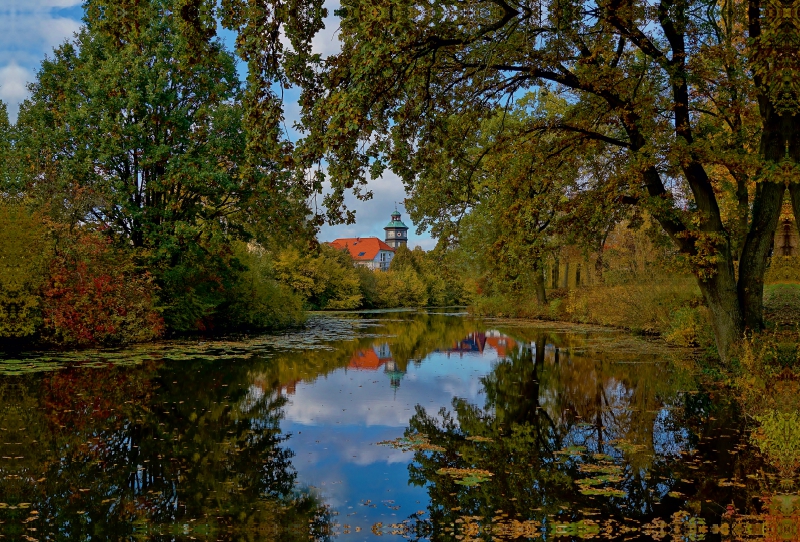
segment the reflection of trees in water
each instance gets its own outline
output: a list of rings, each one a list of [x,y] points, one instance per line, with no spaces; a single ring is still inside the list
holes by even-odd
[[[393,358],[401,371],[406,372],[409,362],[420,362],[430,354],[435,351],[448,348],[462,339],[477,328],[475,322],[467,318],[433,314],[406,314],[384,323],[382,329],[388,336],[385,340],[389,345]]]
[[[97,369],[66,369],[43,376],[10,377],[3,380],[2,426],[15,429],[19,445],[4,444],[2,456],[22,458],[3,461],[0,493],[11,507],[0,510],[6,526],[17,525],[20,533],[34,525],[38,533],[64,539],[143,537],[150,539],[173,539],[176,534],[211,539],[260,539],[273,534],[285,539],[307,540],[310,532],[320,539],[325,531],[326,511],[313,497],[297,491],[291,453],[279,428],[285,399],[271,391],[252,397],[245,365],[232,362],[222,363],[188,362],[169,365],[150,363],[136,367]]]
[[[396,370],[405,373],[410,362],[420,362],[431,353],[450,346],[474,330],[475,323],[467,318],[431,314],[403,313],[395,313],[375,323],[375,327],[366,329],[368,336],[348,341],[341,341],[328,344],[326,349],[298,349],[279,352],[250,371],[253,385],[262,390],[287,389],[291,392],[299,382],[309,383],[334,371],[345,368],[359,351],[367,350],[384,344],[388,346]]]
[[[459,519],[481,517],[488,523],[499,514],[520,520],[544,521],[549,514],[561,521],[575,521],[591,510],[605,518],[645,520],[655,514],[655,507],[691,474],[681,455],[694,445],[680,418],[684,396],[677,393],[682,383],[673,366],[663,363],[615,363],[612,356],[594,357],[567,354],[547,355],[546,336],[533,340],[533,346],[513,351],[482,380],[487,401],[483,408],[461,399],[454,400],[452,411],[442,410],[435,416],[418,406],[406,432],[407,439],[419,433],[427,436],[429,448],[417,450],[409,470],[411,483],[427,487],[431,500],[430,515],[416,520],[418,529],[438,531]],[[494,475],[475,486],[464,485],[444,468],[488,470]]]

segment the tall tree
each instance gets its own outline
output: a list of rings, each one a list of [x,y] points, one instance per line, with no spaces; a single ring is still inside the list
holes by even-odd
[[[209,3],[184,0],[109,1],[89,0],[84,3],[84,26],[74,39],[60,46],[42,63],[29,100],[22,105],[18,124],[20,149],[29,170],[23,191],[28,199],[49,208],[60,220],[72,224],[92,224],[114,238],[121,246],[132,247],[157,278],[168,325],[175,329],[204,328],[206,319],[221,306],[240,269],[231,251],[231,239],[255,233],[266,237],[272,226],[296,223],[303,230],[306,201],[288,197],[279,184],[287,179],[277,153],[255,157],[247,151],[248,132],[243,125],[242,92],[234,57],[215,36],[217,21]]]
[[[481,120],[532,87],[547,87],[570,104],[558,118],[529,127],[603,145],[624,158],[627,199],[649,210],[691,264],[712,315],[719,353],[724,360],[745,330],[761,328],[763,276],[780,205],[787,186],[800,215],[800,187],[797,162],[800,157],[800,125],[793,121],[800,97],[794,81],[798,80],[796,3],[784,0],[769,5],[758,0],[661,0],[653,5],[641,0],[457,0],[437,2],[347,0],[340,11],[342,52],[326,59],[320,82],[306,85],[302,100],[308,136],[302,146],[302,156],[325,157],[335,196],[390,166],[413,191],[421,173],[434,159],[429,151],[437,140],[448,137],[449,120],[458,116],[477,128]]]
[[[96,1],[86,2],[85,25],[74,41],[62,45],[44,62],[32,87],[32,98],[21,107],[20,123],[32,161],[43,176],[32,180],[27,189],[31,195],[59,200],[78,207],[76,219],[97,221],[138,247],[151,246],[160,235],[172,235],[184,228],[196,230],[201,222],[218,221],[232,212],[252,188],[238,173],[242,144],[240,120],[235,104],[239,89],[233,58],[218,41],[205,40],[203,55],[197,59],[179,29],[171,0],[123,3]],[[47,167],[52,159],[57,166],[49,173]]]

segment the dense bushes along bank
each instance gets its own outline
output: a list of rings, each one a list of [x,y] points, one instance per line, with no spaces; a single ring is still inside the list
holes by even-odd
[[[303,323],[305,310],[381,308],[452,304],[464,302],[463,288],[433,255],[401,247],[388,272],[376,272],[352,265],[349,255],[322,244],[312,248],[291,246],[271,251],[252,243],[226,239],[204,239],[196,257],[187,253],[174,265],[156,265],[151,251],[116,245],[105,231],[86,227],[69,228],[51,221],[42,213],[31,212],[18,204],[1,204],[0,209],[0,336],[5,344],[30,345],[42,344],[74,346],[145,341],[168,335],[204,332],[247,331],[276,329]]]

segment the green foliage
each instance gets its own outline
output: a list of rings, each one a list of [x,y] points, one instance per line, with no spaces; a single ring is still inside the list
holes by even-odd
[[[242,101],[244,110],[243,127],[246,138],[246,160],[242,165],[247,175],[258,175],[269,188],[272,198],[267,202],[276,219],[274,225],[294,233],[309,234],[309,228],[322,224],[322,217],[315,214],[304,204],[310,196],[321,189],[322,175],[318,172],[309,174],[305,167],[309,158],[306,151],[295,147],[284,132],[283,101],[282,90],[294,84],[303,87],[316,85],[316,67],[321,61],[320,56],[312,51],[312,41],[317,33],[324,28],[324,19],[328,13],[323,0],[306,0],[301,3],[278,0],[270,2],[255,2],[251,0],[199,0],[210,13],[217,7],[222,26],[237,33],[236,52],[247,65],[247,84]],[[333,204],[328,207],[331,219],[340,218]],[[329,203],[332,197],[326,196],[324,202]],[[310,96],[302,96],[301,101],[305,102]],[[272,166],[267,168],[263,164],[265,160]]]
[[[546,0],[536,5],[513,6],[498,0],[407,1],[382,10],[365,0],[349,0],[343,10],[340,30],[341,52],[325,59],[320,79],[296,79],[303,88],[303,123],[308,135],[299,146],[307,158],[304,168],[324,159],[333,194],[326,199],[339,213],[345,190],[362,191],[367,180],[390,168],[403,179],[419,218],[432,225],[458,223],[465,213],[494,196],[489,189],[481,193],[485,160],[493,158],[489,141],[505,141],[525,147],[527,138],[539,152],[510,153],[489,168],[489,173],[513,181],[529,157],[542,182],[563,172],[576,183],[570,194],[585,193],[587,205],[563,206],[572,221],[592,231],[591,245],[599,249],[614,208],[623,202],[648,211],[670,239],[697,280],[708,307],[721,357],[725,359],[746,328],[761,329],[764,264],[787,184],[795,202],[800,202],[796,171],[800,148],[784,142],[798,140],[800,125],[785,120],[794,68],[766,70],[774,54],[774,33],[764,42],[750,30],[783,28],[780,15],[758,0],[748,7],[736,0],[709,4],[692,0],[665,4],[654,10],[645,0],[601,6],[589,0],[566,5],[560,0]],[[501,187],[490,219],[516,239],[524,239],[527,224],[545,224],[547,214],[560,206],[546,200],[538,210],[525,188],[535,188],[534,176],[519,184],[509,181],[507,197]],[[514,101],[533,89],[546,89],[556,105],[550,115],[528,114],[516,123]],[[537,245],[510,240],[492,248],[497,258],[516,270],[516,260],[535,268],[537,261],[518,253]],[[305,74],[319,68],[316,59],[309,59]],[[521,109],[534,114],[538,105],[528,102]],[[434,233],[448,238],[447,226]],[[738,278],[733,268],[740,261]]]
[[[761,426],[752,434],[752,439],[769,461],[778,468],[781,473],[787,477],[795,475],[800,467],[800,411],[789,411],[769,410],[764,413],[755,417]]]
[[[308,308],[322,310],[327,309],[346,310],[361,307],[362,298],[359,274],[355,269],[348,253],[339,251],[327,245],[320,245],[317,250],[304,253],[297,247],[288,247],[280,251],[274,263],[277,278],[283,284],[289,287],[301,297]]]
[[[308,308],[316,310],[344,310],[366,308],[391,308],[453,305],[464,302],[463,278],[440,257],[417,248],[410,250],[403,246],[398,248],[388,271],[384,272],[353,264],[347,251],[338,251],[327,245],[320,245],[316,252],[304,253],[298,247],[289,247],[282,250],[275,257],[274,267],[277,279],[301,297]]]
[[[104,0],[85,1],[85,25],[73,40],[59,46],[43,64],[32,87],[32,97],[21,106],[15,147],[24,169],[22,192],[28,204],[46,210],[54,221],[69,227],[83,225],[103,231],[123,256],[152,275],[154,298],[170,332],[189,332],[223,328],[230,324],[228,314],[234,294],[241,295],[243,284],[259,285],[250,295],[251,305],[236,307],[237,323],[256,326],[296,321],[299,315],[291,295],[279,288],[267,293],[234,255],[234,241],[254,235],[268,239],[271,224],[280,229],[287,221],[274,220],[276,212],[286,218],[295,204],[284,201],[287,196],[274,182],[281,172],[272,157],[247,154],[247,131],[244,127],[240,87],[234,58],[215,37],[214,6],[183,0],[148,0],[125,6]],[[92,341],[84,332],[60,334],[64,340]],[[279,316],[267,304],[285,301],[288,311]]]
[[[447,131],[459,134],[457,141],[445,138],[432,141],[427,165],[416,178],[413,192],[407,204],[417,224],[430,227],[442,247],[457,247],[472,277],[479,282],[482,293],[520,295],[526,290],[532,290],[540,304],[546,304],[543,275],[545,260],[562,244],[571,238],[581,239],[596,236],[586,225],[593,220],[612,224],[619,216],[610,216],[620,205],[618,200],[589,188],[600,182],[599,178],[579,179],[582,173],[591,163],[592,155],[576,159],[574,149],[557,137],[530,130],[531,124],[552,122],[567,107],[564,99],[545,91],[526,94],[513,105],[483,116],[455,115],[447,121]],[[589,155],[597,152],[584,144],[581,151]]]
[[[286,286],[277,282],[271,256],[266,250],[254,244],[236,243],[235,248],[235,256],[245,269],[237,278],[237,282],[227,296],[229,305],[224,310],[225,322],[228,327],[248,330],[281,328],[299,324],[305,320],[301,297]]]
[[[423,307],[428,305],[428,289],[424,281],[412,267],[402,267],[398,270],[391,269],[376,276],[379,293],[380,306],[385,308],[396,307]]]
[[[155,271],[161,289],[158,302],[169,329],[179,332],[188,332],[212,330],[225,322],[218,322],[219,313],[244,268],[234,256],[229,241],[218,231],[212,231],[210,236],[204,236],[185,243],[179,239],[162,244],[158,252],[148,254],[147,267]]]
[[[375,308],[381,306],[379,284],[379,271],[372,270],[364,266],[355,266],[356,272],[359,282],[359,287],[362,298],[362,308]]]
[[[713,333],[708,324],[709,319],[704,307],[695,307],[684,305],[673,311],[669,317],[666,331],[663,336],[668,343],[677,345],[690,347],[701,346],[707,347],[713,344]]]
[[[775,255],[771,258],[769,263],[769,267],[765,275],[765,282],[769,284],[772,283],[785,283],[800,284],[800,257],[780,256]]]
[[[88,215],[138,247],[155,247],[183,231],[212,228],[251,195],[254,187],[237,170],[243,151],[240,109],[235,102],[239,92],[233,57],[217,42],[208,40],[204,56],[190,59],[188,45],[176,27],[172,0],[148,0],[129,10],[95,1],[86,2],[86,24],[73,41],[61,45],[44,61],[32,88],[32,96],[21,108],[18,125],[30,168],[46,177],[47,183],[28,183],[26,194],[81,219]],[[58,157],[50,168],[49,160]]]
[[[48,275],[48,266],[52,253],[52,243],[48,232],[39,215],[32,214],[20,205],[0,201],[0,337],[24,337],[33,335],[41,328],[42,320],[40,291]]]
[[[765,286],[764,306],[765,312],[765,317],[769,325],[775,328],[782,328],[793,331],[797,331],[797,325],[800,320],[800,284],[788,283],[781,284],[772,284]]]
[[[19,190],[19,157],[16,146],[16,127],[11,125],[8,116],[6,104],[0,100],[0,200],[4,200],[17,197]]]
[[[409,250],[406,246],[402,245],[397,249],[390,265],[391,278],[386,281],[387,291],[383,301],[384,306],[416,306],[422,306],[426,305],[437,306],[457,303],[455,299],[448,299],[447,293],[448,287],[447,283],[441,272],[444,265],[434,254],[428,254],[419,247]],[[391,304],[396,298],[398,305]],[[424,291],[420,286],[422,282]]]

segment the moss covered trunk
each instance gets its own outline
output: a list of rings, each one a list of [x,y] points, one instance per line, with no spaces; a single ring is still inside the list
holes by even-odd
[[[767,182],[757,184],[753,207],[753,216],[750,229],[746,238],[740,263],[738,287],[737,288],[744,316],[745,327],[752,330],[763,330],[763,300],[764,278],[773,238],[776,230],[785,189],[784,185]]]
[[[706,279],[698,278],[698,284],[712,316],[712,325],[720,358],[724,363],[728,362],[735,345],[743,336],[744,330],[744,315],[741,309],[734,269],[729,249],[720,260],[716,267],[714,275]]]
[[[544,270],[541,264],[536,267],[534,271],[534,275],[533,279],[537,302],[540,306],[544,306],[548,303],[546,294],[545,285]]]

